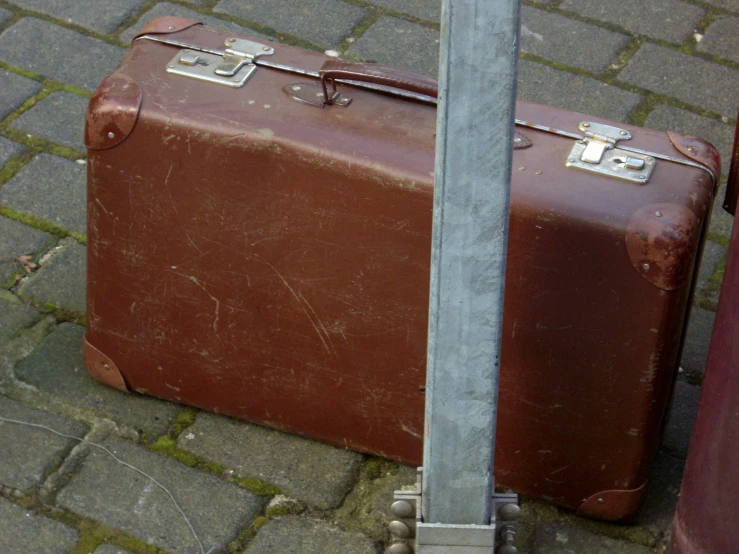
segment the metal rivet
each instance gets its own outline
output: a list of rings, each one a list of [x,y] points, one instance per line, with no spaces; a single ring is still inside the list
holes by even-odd
[[[662,212],[658,211],[656,211],[655,214],[655,216],[660,217],[662,216]]]
[[[516,137],[514,140],[514,142],[521,142],[521,138],[520,137]]]
[[[270,104],[266,104],[265,103],[264,108],[268,109],[272,106]]]
[[[648,180],[647,179],[647,177],[643,175],[641,176],[639,176],[639,180],[644,181]]]
[[[113,139],[115,138],[115,134],[113,132],[109,132],[107,136],[108,136],[109,139]]]
[[[249,100],[248,104],[249,103],[251,105],[255,104],[255,101],[253,100]]]
[[[413,506],[410,502],[403,500],[398,500],[391,505],[391,511],[395,516],[403,518],[415,517],[415,510]]]
[[[575,159],[573,158],[569,158],[568,161],[568,163],[575,163]]]
[[[583,140],[578,141],[576,142],[581,145],[585,145],[587,143]]]
[[[108,364],[104,364],[103,366],[104,370],[109,371],[111,369],[109,365]]]
[[[624,130],[622,130],[621,132],[620,130],[620,135],[625,136],[629,133],[628,132]]]
[[[271,50],[271,48],[266,46],[264,48],[263,46],[263,51],[267,52]]]
[[[233,77],[233,79],[231,80],[235,81],[239,81],[240,79],[240,77]]]
[[[535,175],[541,175],[543,173],[542,170],[536,170],[535,173]]]
[[[651,162],[655,161],[654,160],[654,158],[652,157],[648,157],[647,156],[646,161]]]
[[[323,93],[321,92],[319,92],[315,94],[317,95],[315,96],[319,97],[323,97]]]
[[[234,38],[228,38],[227,41],[231,43],[235,42],[237,40]]]
[[[291,88],[296,91],[302,90],[301,89],[301,87],[297,85],[295,85]]]
[[[389,527],[390,532],[396,537],[401,538],[408,538],[410,535],[410,530],[408,526],[404,523],[398,520],[390,522]]]
[[[590,123],[586,122],[585,122],[581,125],[586,128],[590,127]]]
[[[124,90],[127,90],[129,88],[129,84],[128,83],[124,83],[122,86],[123,91]]]
[[[170,30],[174,30],[175,28],[175,26],[173,25],[171,25],[167,28]]]
[[[693,153],[695,152],[695,148],[691,146],[690,146],[686,149],[690,152]]]
[[[600,504],[603,504],[604,503],[604,499],[602,498],[598,498],[597,502]]]
[[[168,68],[173,69],[175,66],[176,65],[169,65]]]
[[[649,271],[651,267],[650,264],[646,263],[642,265],[642,267],[644,271]]]
[[[526,168],[525,166],[519,166],[518,169],[519,171],[523,171],[527,169]]]

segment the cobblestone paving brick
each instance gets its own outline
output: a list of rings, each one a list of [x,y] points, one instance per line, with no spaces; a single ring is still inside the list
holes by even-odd
[[[86,232],[86,167],[70,160],[45,153],[41,153],[17,172],[13,178],[0,189],[0,202],[11,209],[32,215],[68,230],[83,234]]]
[[[167,494],[149,479],[115,461],[112,457],[95,448],[85,459],[79,472],[58,495],[57,504],[80,515],[94,519],[175,554],[191,554],[201,550],[182,516],[176,509]],[[109,438],[105,444],[117,457],[152,476],[170,491],[187,516],[202,542],[206,552],[213,548],[220,550],[236,537],[239,531],[248,527],[261,511],[265,503],[264,499],[237,486],[207,473],[193,469],[171,458],[154,453],[140,446]]]
[[[20,256],[29,255],[34,256],[50,246],[54,240],[52,236],[39,230],[34,229],[16,221],[0,216],[0,287],[7,288],[16,283],[16,276],[21,277],[26,274],[22,264],[16,259]]]
[[[295,517],[286,517],[271,521],[261,529],[244,554],[306,554],[378,554],[377,546],[362,535],[345,532],[338,528],[321,521]]]
[[[24,151],[24,147],[22,145],[0,136],[0,169],[13,157],[17,156]]]
[[[0,421],[0,484],[17,490],[24,491],[41,484],[47,473],[62,461],[67,454],[77,442],[70,439],[63,438],[46,430]],[[88,427],[82,423],[38,410],[0,395],[0,416],[13,419],[46,426],[65,434],[78,437],[83,437]]]
[[[13,15],[11,11],[1,8],[0,9],[0,24],[1,24],[8,19]]]
[[[637,106],[642,99],[640,95],[588,78],[553,69],[542,64],[521,60],[519,65],[518,88],[518,95],[520,99],[618,121],[624,121],[629,112]]]
[[[345,37],[350,35],[354,27],[367,13],[364,9],[336,0],[302,0],[298,4],[292,0],[253,0],[249,2],[243,2],[239,0],[222,0],[214,7],[214,12],[223,13],[247,20],[277,31],[291,34],[302,38],[322,47],[337,47]]]
[[[113,545],[101,545],[95,550],[94,554],[132,554],[130,551],[117,547]]]
[[[427,21],[438,23],[441,15],[441,0],[370,0],[370,3],[387,9],[408,14]]]
[[[56,521],[29,512],[5,499],[0,498],[0,551],[4,554],[67,554],[74,548],[79,538],[79,532]]]
[[[89,99],[79,95],[64,91],[58,91],[49,95],[23,114],[12,123],[12,127],[24,131],[33,136],[39,137],[84,151],[84,137],[85,115]]]
[[[734,218],[734,217],[723,209],[723,202],[726,195],[727,187],[726,181],[719,188],[714,204],[714,208],[709,226],[709,233],[714,233],[729,238],[731,234]]]
[[[734,12],[739,12],[739,0],[705,0],[706,3],[728,10]]]
[[[636,514],[634,523],[652,530],[655,535],[666,533],[670,529],[677,505],[685,460],[668,455],[663,451],[659,451],[647,481],[644,503]],[[591,552],[587,549],[582,552]]]
[[[31,307],[26,305],[17,297],[6,291],[0,291],[0,352],[2,352],[5,344],[14,338],[24,329],[28,328],[38,320],[40,316],[39,312]]]
[[[115,69],[125,53],[124,49],[70,30],[46,21],[28,17],[22,19],[0,34],[0,59],[12,65],[55,79],[84,90],[93,91],[105,77]],[[40,45],[44,45],[44,55],[39,54]]]
[[[147,12],[138,20],[136,24],[125,30],[121,36],[122,40],[127,43],[131,41],[139,30],[143,28],[148,22],[157,17],[166,16],[174,16],[201,22],[206,25],[216,28],[232,32],[239,35],[246,35],[267,40],[269,37],[258,32],[228,21],[194,11],[184,7],[165,2],[156,5],[155,7]]]
[[[624,28],[634,33],[677,43],[681,43],[691,35],[695,27],[704,15],[704,10],[697,6],[676,0],[624,0],[614,3],[594,2],[590,0],[566,0],[559,7],[564,10],[571,11],[590,18],[614,24]]]
[[[691,311],[690,318],[682,354],[681,367],[685,370],[692,373],[702,375],[705,370],[705,366],[707,358],[710,339],[715,318],[715,313],[693,305]]]
[[[208,413],[200,413],[195,423],[180,436],[178,443],[180,448],[233,470],[240,477],[254,477],[278,487],[284,494],[322,509],[330,509],[338,506],[353,484],[355,474],[361,461],[361,455],[306,439]]]
[[[724,257],[727,251],[725,247],[710,240],[706,242],[697,279],[697,291],[702,291],[708,283],[710,277],[714,272],[718,264]]]
[[[560,522],[542,522],[537,525],[535,533],[534,544],[531,554],[583,554],[587,553],[610,554],[649,554],[653,551],[646,547],[620,540],[616,540],[600,535],[595,534],[575,526]]]
[[[30,11],[36,11],[53,17],[62,21],[79,25],[104,34],[110,34],[127,18],[146,2],[146,0],[99,0],[91,2],[60,0],[8,0],[13,4]]]
[[[37,270],[19,285],[17,293],[20,297],[39,306],[48,307],[54,307],[84,315],[86,304],[86,250],[84,246],[74,243],[66,244]]]
[[[707,52],[715,55],[735,62],[739,62],[739,34],[736,33],[739,28],[739,17],[733,17],[725,16],[719,18],[710,25],[707,30],[705,35],[699,43],[697,47],[699,51]]]
[[[668,48],[652,44],[644,44],[620,74],[619,79],[637,86],[711,110],[727,117],[734,118],[739,104],[739,70],[703,60]]]
[[[573,20],[554,13],[528,6],[523,6],[523,18],[521,32],[521,51],[594,72],[605,71],[616,55],[630,40],[628,36],[610,31],[594,25]]]
[[[439,55],[439,32],[428,28],[393,17],[382,17],[374,24],[347,50],[346,55],[368,61],[391,65],[419,72],[434,77],[438,75]]]
[[[18,379],[39,389],[63,399],[71,405],[81,407],[134,428],[146,430],[153,436],[158,436],[164,433],[180,409],[177,405],[136,394],[127,394],[102,385],[89,376],[84,365],[82,347],[84,328],[66,323],[61,325],[43,342],[41,346],[15,368],[15,374]]]
[[[733,144],[734,128],[719,121],[668,105],[660,104],[650,113],[644,125],[648,128],[664,131],[672,131],[701,138],[711,143],[719,150],[722,160],[722,172],[728,172],[731,159],[731,149]]]
[[[667,453],[680,458],[686,458],[696,415],[700,393],[700,388],[681,381],[677,381],[669,421],[666,428],[662,446]]]
[[[4,69],[0,69],[0,90],[2,90],[0,97],[0,119],[4,118],[12,112],[19,108],[26,100],[40,91],[42,87],[40,83],[36,81]],[[2,35],[0,35],[0,45],[2,42]]]

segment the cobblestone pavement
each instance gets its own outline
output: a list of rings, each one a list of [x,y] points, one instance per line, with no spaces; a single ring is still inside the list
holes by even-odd
[[[413,481],[413,469],[154,399],[120,393],[94,383],[84,371],[81,349],[85,302],[85,154],[82,139],[85,105],[95,87],[120,61],[135,30],[153,17],[169,14],[320,51],[333,50],[343,57],[388,63],[436,75],[440,0],[201,0],[158,2],[151,0],[0,0],[0,415],[54,428],[66,437],[38,428],[0,422],[0,553],[197,553],[212,548],[221,553],[380,553],[389,536],[385,523],[393,489]],[[520,98],[661,130],[671,130],[707,138],[724,154],[724,180],[739,97],[739,0],[621,0],[615,4],[593,0],[525,0],[519,87]],[[640,553],[662,551],[678,490],[699,391],[732,222],[718,202],[714,211],[670,423],[650,483],[646,502],[632,525],[618,526],[584,520],[545,504],[525,500],[522,553]],[[98,449],[70,438],[85,437],[156,478],[175,494],[203,545],[203,550],[163,489]]]

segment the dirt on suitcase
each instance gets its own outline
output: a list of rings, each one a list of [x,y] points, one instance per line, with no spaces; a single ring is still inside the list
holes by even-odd
[[[169,15],[208,21],[247,35],[260,32],[288,44],[324,51],[327,47],[349,56],[434,73],[438,44],[438,4],[437,0],[310,3],[320,17],[309,20],[287,2],[257,3],[250,9],[231,1],[164,2],[135,0],[87,3],[82,11],[57,1],[0,1],[0,240],[0,258],[32,255],[37,263],[62,238],[70,236],[84,246],[86,239],[64,221],[84,221],[84,213],[67,200],[84,194],[84,175],[60,196],[50,194],[58,184],[56,173],[47,167],[27,165],[40,152],[60,157],[59,165],[79,163],[84,154],[67,146],[70,130],[60,125],[19,127],[21,114],[44,108],[44,97],[62,89],[86,99],[97,84],[119,63],[132,35],[154,16]],[[598,13],[596,0],[531,4],[525,15],[519,93],[523,99],[662,130],[671,130],[708,139],[729,159],[737,99],[730,92],[739,90],[736,65],[722,55],[735,41],[732,26],[721,23],[739,17],[739,4],[722,2],[718,13],[702,5],[670,23],[660,14],[665,2],[648,0],[633,14]],[[55,380],[58,372],[84,375],[79,341],[66,343],[51,338],[59,321],[82,320],[73,300],[84,295],[83,265],[59,264],[60,272],[41,266],[31,271],[36,280],[50,283],[29,305],[17,295],[12,267],[0,266],[0,347],[0,401],[17,419],[28,414],[5,399],[13,398],[48,415],[29,419],[63,431],[70,418],[95,430],[88,438],[103,439],[111,419],[117,423],[114,431],[143,453],[160,439],[189,441],[176,406],[170,411],[152,399],[116,393],[91,402],[86,397],[87,383],[74,380],[66,392],[35,387],[16,379],[12,368],[44,345],[48,345],[39,379]],[[0,550],[7,553],[58,550],[101,554],[162,552],[160,538],[144,533],[144,515],[121,531],[102,509],[91,519],[61,508],[36,485],[24,491],[11,489],[12,480],[0,470],[0,537]],[[629,525],[596,524],[543,504],[524,501],[525,525],[520,540],[522,552],[552,552],[569,544],[580,554],[605,551],[627,554],[640,550],[659,551],[674,507],[680,477],[674,463],[657,466],[651,480],[665,484],[648,491],[644,511]],[[384,517],[381,507],[389,501],[386,484],[396,477],[379,472],[373,461],[349,478],[353,487],[336,513],[305,506],[301,516],[308,524],[264,525],[287,514],[267,508],[255,521],[242,520],[230,529],[227,552],[260,551],[249,543],[261,532],[268,534],[263,541],[302,536],[326,537],[326,522],[341,540],[348,531],[352,540],[371,547]],[[0,458],[9,444],[22,447],[45,467],[40,479],[54,484],[60,468],[70,469],[67,480],[77,480],[75,463],[89,455],[85,448],[59,452],[52,434],[14,430],[5,422],[0,427]],[[684,373],[697,377],[684,385],[700,384],[716,303],[715,293],[697,291],[705,312],[695,320],[683,358]],[[218,447],[200,450],[185,476],[168,483],[177,497],[206,486],[195,477],[216,467],[214,453],[229,450],[232,423],[222,416],[209,437]],[[140,506],[123,506],[117,495],[86,495],[80,503],[124,511],[170,509],[143,486]],[[726,249],[733,219],[716,206],[712,217],[709,241]],[[706,93],[705,83],[730,82],[725,97],[735,105],[727,114]],[[672,406],[681,436],[690,433],[690,402]],[[328,46],[314,42],[324,26],[345,29],[345,36]],[[1,192],[25,166],[28,172],[13,199]],[[79,102],[69,102],[59,113],[75,114],[79,122],[85,118]],[[231,482],[237,468],[220,467],[216,476]],[[684,459],[683,441],[673,441],[669,454]],[[707,275],[720,266],[723,254],[706,260]],[[186,552],[191,537],[182,533],[174,552]],[[611,60],[604,70],[583,67],[595,60]],[[38,56],[39,38],[54,46]],[[134,476],[126,476],[121,486],[139,486]],[[15,468],[17,475],[40,475],[25,469]],[[188,514],[198,529],[197,508]],[[324,484],[318,479],[312,486],[319,492]],[[331,8],[351,4],[349,12]],[[320,476],[322,462],[317,459],[315,470]],[[664,42],[665,24],[672,38]],[[361,539],[362,529],[376,529]],[[598,41],[572,37],[604,37]]]

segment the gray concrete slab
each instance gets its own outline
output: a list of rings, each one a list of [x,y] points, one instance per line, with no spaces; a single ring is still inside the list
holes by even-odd
[[[6,9],[2,8],[0,8],[0,24],[1,24],[11,17],[13,16],[12,12]]]
[[[21,491],[26,491],[41,484],[49,472],[60,464],[72,448],[76,445],[77,441],[61,437],[46,430],[8,422],[0,421],[0,485]],[[85,424],[38,410],[0,395],[0,416],[7,418],[39,425],[43,425],[62,433],[76,437],[83,438],[88,428]]]
[[[667,533],[671,526],[678,500],[685,460],[659,451],[647,481],[644,503],[636,514],[634,522],[647,528],[655,535]]]
[[[605,536],[599,535],[567,523],[559,522],[540,522],[536,528],[533,548],[531,554],[623,554],[652,554],[652,549],[622,540],[616,540]]]
[[[12,209],[47,221],[64,229],[82,234],[86,233],[86,167],[70,160],[45,153],[41,153],[14,175],[0,190],[0,202]]]
[[[739,104],[739,69],[729,67],[710,62],[656,44],[644,44],[631,59],[626,67],[619,75],[619,79],[651,91],[678,99],[691,104],[702,107],[727,117],[734,118]]]
[[[84,138],[85,116],[89,98],[65,91],[57,91],[38,102],[29,110],[25,112],[12,123],[12,127],[28,134],[84,151]]]
[[[246,35],[266,40],[270,38],[254,30],[220,18],[194,11],[184,7],[166,2],[158,4],[148,11],[133,25],[124,31],[121,35],[121,40],[127,43],[131,41],[134,37],[148,22],[157,17],[168,16],[174,16],[201,22],[206,25],[216,28],[229,31],[239,35]]]
[[[703,116],[665,104],[659,104],[648,116],[645,127],[663,131],[672,131],[691,136],[699,137],[711,143],[719,150],[722,160],[722,171],[726,173],[729,169],[734,133],[734,128],[715,119]]]
[[[78,532],[56,521],[37,515],[18,506],[3,498],[0,498],[0,551],[4,554],[68,554],[75,546],[80,537]]]
[[[384,16],[369,28],[346,52],[347,56],[365,61],[374,62],[405,68],[434,77],[438,75],[439,53],[439,32],[398,18]]]
[[[354,28],[367,13],[364,9],[336,0],[303,0],[298,4],[290,0],[253,0],[249,2],[243,2],[239,0],[222,0],[214,7],[213,12],[228,14],[275,30],[278,38],[280,33],[287,33],[304,39],[320,47],[338,47],[344,38],[350,36]]]
[[[708,28],[705,35],[699,43],[697,47],[699,51],[706,52],[734,62],[739,62],[739,34],[736,33],[739,28],[739,17],[724,16],[716,19]]]
[[[102,385],[89,376],[84,365],[82,349],[83,327],[65,323],[61,325],[45,339],[41,346],[15,368],[15,374],[18,379],[58,398],[66,402],[71,406],[78,407],[137,429],[145,430],[153,437],[164,434],[181,408],[174,404],[136,394],[127,394]]]
[[[18,279],[26,275],[24,264],[17,258],[29,255],[35,259],[41,253],[50,247],[55,242],[55,238],[48,234],[0,215],[0,288],[8,288],[15,284]]]
[[[20,284],[17,290],[18,296],[39,306],[48,308],[52,307],[79,314],[84,316],[86,304],[86,247],[75,243],[65,245],[60,249],[36,271]]]
[[[179,437],[178,446],[182,449],[232,470],[240,477],[254,477],[277,487],[282,493],[321,509],[329,509],[337,507],[353,485],[361,458],[359,454],[236,420],[203,412],[198,415],[196,422]]]
[[[723,209],[723,202],[726,195],[727,187],[726,181],[719,188],[716,197],[709,227],[709,233],[715,233],[729,239],[733,227],[734,217]]]
[[[6,291],[0,291],[0,351],[2,351],[5,344],[16,337],[21,332],[32,325],[41,318],[41,313],[37,310],[25,304],[17,297]]]
[[[685,459],[687,455],[700,396],[700,388],[689,384],[683,381],[677,381],[668,424],[666,428],[662,447],[670,455]]]
[[[63,21],[84,27],[103,34],[111,34],[126,19],[142,6],[147,0],[97,0],[93,2],[71,2],[67,0],[9,0],[9,2],[27,10],[41,13]]]
[[[278,552],[282,554],[377,554],[379,550],[376,545],[362,535],[345,532],[338,528],[321,521],[295,517],[286,517],[271,521],[262,528],[243,554],[273,554]]]
[[[677,43],[681,43],[691,36],[695,27],[703,17],[705,11],[698,6],[677,0],[623,0],[614,3],[594,2],[590,0],[566,0],[560,5],[561,9],[574,12],[586,17],[605,22],[625,28],[635,34]]]
[[[694,306],[692,308],[683,351],[682,355],[681,366],[685,371],[698,375],[703,375],[708,354],[709,344],[715,318],[715,313],[705,309]]]
[[[643,99],[640,95],[588,78],[568,73],[538,63],[522,60],[519,65],[518,86],[518,95],[520,99],[618,121],[624,121],[626,117]]]
[[[101,81],[116,68],[125,53],[125,49],[36,18],[27,17],[20,20],[4,31],[0,36],[0,60],[23,69],[61,81],[73,86],[90,92],[97,88]],[[44,49],[44,55],[39,55],[39,44],[49,45]]]
[[[370,3],[376,6],[403,13],[434,23],[439,23],[441,12],[441,0],[371,0]]]
[[[24,146],[20,144],[0,136],[0,169],[2,169],[9,160],[25,151]]]
[[[618,52],[631,40],[629,36],[607,30],[601,27],[571,19],[548,11],[523,5],[523,17],[521,31],[521,51],[551,60],[597,73],[605,71],[615,58]]]
[[[4,118],[8,115],[22,106],[25,101],[36,94],[41,90],[42,86],[39,82],[13,72],[4,69],[0,69],[0,90],[4,91],[0,97],[0,119]],[[0,35],[0,43],[1,45],[3,35]]]
[[[106,453],[94,448],[85,459],[79,471],[57,497],[57,504],[80,515],[94,519],[174,554],[189,554],[200,552],[200,548],[183,518],[165,492],[146,477],[119,463]],[[189,519],[200,539],[206,552],[213,548],[220,550],[235,538],[239,531],[248,527],[262,510],[265,500],[235,485],[207,473],[195,470],[168,457],[154,453],[141,446],[109,438],[105,444],[118,458],[150,475],[170,491]]]

